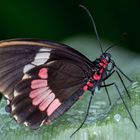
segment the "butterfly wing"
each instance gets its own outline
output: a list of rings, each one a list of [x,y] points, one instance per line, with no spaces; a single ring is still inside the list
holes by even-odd
[[[84,66],[80,64],[69,60],[54,60],[56,61],[51,61],[47,63],[44,65],[39,66],[32,69],[24,75],[23,80],[18,83],[15,88],[14,93],[14,97],[11,103],[11,113],[17,121],[19,123],[23,123],[33,129],[37,128],[45,122],[49,123],[49,122],[54,120],[55,119],[56,119],[70,108],[79,98],[83,93],[83,87],[85,84],[88,77],[92,75],[90,69],[87,75],[87,67],[82,67]]]
[[[23,75],[31,69],[37,66],[56,60],[70,60],[78,63],[82,63],[82,64],[87,66],[88,67],[93,67],[91,62],[83,55],[79,52],[66,45],[47,41],[45,40],[22,39],[15,39],[17,40],[13,40],[1,41],[0,44],[0,92],[2,92],[4,96],[10,100],[13,98],[13,91],[16,84],[17,83],[22,79]]]

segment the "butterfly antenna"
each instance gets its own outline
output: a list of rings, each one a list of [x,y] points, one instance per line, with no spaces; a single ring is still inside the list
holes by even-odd
[[[94,19],[93,18],[93,17],[88,9],[84,6],[80,4],[79,7],[80,7],[85,10],[91,20],[91,21],[93,25],[94,30],[98,41],[101,49],[102,54],[103,52],[103,50],[100,38],[99,37],[95,23]]]
[[[109,46],[105,51],[105,53],[111,49],[111,48],[115,47],[120,44],[121,44],[122,41],[121,41],[119,42],[118,42]]]
[[[124,38],[126,35],[126,33],[123,33],[123,35],[121,39],[117,42],[109,46],[105,51],[106,52],[112,48],[115,47],[123,42],[125,38]]]

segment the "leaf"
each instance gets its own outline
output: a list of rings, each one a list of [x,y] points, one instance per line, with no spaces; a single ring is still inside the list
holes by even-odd
[[[140,114],[140,78],[139,65],[140,58],[135,54],[117,49],[112,50],[113,58],[119,67],[128,75],[136,81],[132,85],[123,77],[127,86],[130,85],[128,88],[132,99],[129,100],[124,90],[117,77],[113,76],[108,82],[113,81],[117,82],[123,94],[124,99],[127,104],[129,109],[132,114],[135,121],[139,128],[136,130],[125,109],[123,104],[114,88],[109,88],[109,92],[111,97],[112,102],[112,106],[109,106],[107,97],[104,90],[97,92],[93,100],[90,110],[89,115],[85,124],[70,140],[111,140],[109,139],[118,140],[123,140],[125,139],[130,140],[134,139],[139,140],[140,134],[140,122],[139,118]],[[57,120],[53,122],[53,124],[48,126],[44,125],[44,126],[37,130],[31,130],[23,126],[19,125],[11,118],[10,118],[9,114],[5,112],[5,107],[6,103],[4,98],[0,104],[0,134],[2,140],[62,140],[70,139],[70,135],[76,130],[84,118],[88,103],[90,93],[86,92],[82,98],[82,99],[77,102],[68,112]],[[67,44],[71,44],[72,47],[77,46],[77,49],[80,50],[90,58],[93,60],[96,56],[99,57],[100,53],[98,52],[99,48],[95,48],[98,46],[92,39],[85,37],[77,37],[70,40],[66,40]]]

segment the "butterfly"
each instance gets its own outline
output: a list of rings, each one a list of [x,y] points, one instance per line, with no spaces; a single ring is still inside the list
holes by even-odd
[[[13,117],[19,124],[23,124],[27,126],[32,129],[38,129],[41,125],[50,123],[61,116],[75,104],[84,93],[87,90],[91,91],[91,96],[88,108],[88,110],[93,96],[95,93],[95,89],[98,88],[99,89],[103,87],[106,89],[107,95],[110,102],[110,98],[108,93],[107,86],[114,85],[116,88],[123,102],[124,101],[120,92],[115,82],[108,84],[105,83],[106,80],[116,72],[129,96],[127,89],[120,75],[121,74],[131,81],[131,79],[124,74],[111,58],[111,54],[107,52],[110,48],[109,48],[100,55],[100,57],[92,61],[85,56],[83,54],[67,45],[50,41],[37,39],[14,39],[10,40],[0,41],[0,91],[8,101],[6,109]],[[124,104],[135,126],[137,126],[133,120],[132,116],[125,103]],[[80,129],[84,122],[89,112],[87,112],[86,116],[83,122],[80,126],[74,133]]]
[[[72,106],[79,98],[83,94],[84,90],[83,88],[88,80],[92,75],[92,70],[94,66],[90,60],[80,53],[72,48],[65,45],[51,42],[43,40],[24,39],[18,39],[14,40],[0,41],[0,90],[3,94],[10,102],[10,111],[11,115],[15,118],[18,123],[23,123],[28,126],[34,129],[39,127],[43,123],[52,121],[56,119]]]

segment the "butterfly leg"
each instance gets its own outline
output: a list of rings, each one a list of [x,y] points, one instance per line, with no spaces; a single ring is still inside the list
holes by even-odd
[[[130,100],[131,98],[131,96],[130,96],[128,91],[124,83],[124,82],[121,77],[118,71],[116,69],[115,73],[116,72],[124,88]]]
[[[127,94],[130,100],[131,98],[127,89],[124,83],[124,82],[121,77],[120,73],[116,70],[115,70],[113,71],[106,76],[103,80],[104,81],[107,79],[115,72],[119,78]]]
[[[91,103],[91,102],[93,98],[94,93],[92,91],[92,94],[91,94],[88,106],[86,114],[84,118],[84,119],[79,127],[72,133],[70,137],[72,137],[84,124],[88,116]]]
[[[111,84],[102,85],[99,87],[108,87],[114,85],[114,83],[109,83]]]
[[[112,71],[110,71],[108,75],[106,74],[102,81],[103,81],[103,85],[106,85],[105,80],[109,78],[115,71],[110,72]],[[104,86],[105,88],[106,93],[109,101],[109,105],[111,105],[111,98],[110,98],[108,90],[106,86]],[[101,87],[103,87],[102,85]]]
[[[121,77],[119,72],[116,70],[115,70],[111,72],[103,79],[103,84],[106,85],[105,80],[109,78],[115,71],[118,76],[127,94],[130,100],[131,98],[131,96],[130,96],[128,91],[124,83],[124,82]],[[111,100],[106,86],[104,86],[105,88],[105,90],[107,94],[109,102],[109,105],[111,105]],[[125,76],[129,81],[130,81],[126,75]],[[122,74],[124,75],[124,73]]]
[[[114,64],[115,68],[125,77],[127,78],[125,79],[127,79],[131,82],[133,82],[133,80],[132,80],[124,73],[123,72],[118,66]]]
[[[113,71],[108,73],[102,80],[103,81],[107,80],[113,73],[114,75],[115,70],[113,70]]]
[[[121,94],[119,89],[116,83],[115,82],[110,84],[109,84],[101,86],[101,87],[105,87],[114,85],[123,103],[132,121],[136,129],[137,129],[137,126],[128,108],[122,96],[122,94]]]
[[[137,126],[128,108],[121,94],[117,85],[116,84],[115,82],[114,84],[115,88],[116,88],[121,99],[130,117],[136,129],[137,129]]]
[[[104,77],[102,81],[104,81],[108,79],[113,73],[116,73],[120,80],[129,98],[130,100],[131,98],[127,89],[125,85],[123,80],[122,79],[120,73],[116,70],[111,71],[113,72],[109,72],[109,74],[105,77]],[[128,79],[128,78],[125,74],[121,71],[120,72],[124,74],[122,75],[125,75],[125,77],[131,82],[133,81],[130,79]],[[131,80],[131,81],[130,81],[130,80]]]
[[[106,86],[104,86],[105,88],[106,93],[108,98],[109,104],[110,106],[111,104],[111,100],[108,90]],[[103,84],[106,85],[105,81],[103,81]]]

